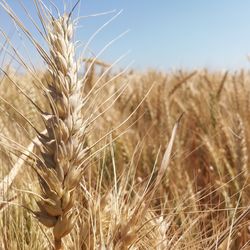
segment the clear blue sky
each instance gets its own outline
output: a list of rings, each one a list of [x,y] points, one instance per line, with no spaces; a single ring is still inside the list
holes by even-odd
[[[81,15],[87,15],[115,9],[118,11],[123,9],[121,15],[117,18],[96,37],[90,47],[96,54],[109,41],[128,29],[131,31],[110,47],[101,57],[110,63],[123,54],[130,50],[131,52],[121,64],[121,66],[125,66],[129,61],[135,60],[134,67],[141,69],[148,68],[154,68],[167,69],[183,67],[186,68],[196,68],[207,67],[213,69],[234,69],[242,67],[250,68],[250,63],[247,59],[247,55],[250,54],[250,1],[242,0],[175,0],[141,1],[129,0],[125,1],[117,0],[110,0],[106,1],[96,0],[81,0]],[[78,39],[83,43],[87,41],[91,34],[114,14],[84,19],[81,22],[81,26],[78,30]],[[5,28],[7,31],[11,30],[8,24],[9,21],[1,10],[0,13],[0,26]],[[8,2],[13,6],[19,15],[24,16],[23,11],[18,5],[18,0],[9,0]],[[23,0],[33,16],[35,15],[34,9],[31,4],[32,0]],[[59,6],[63,3],[61,0],[52,1]],[[13,42],[18,43],[17,36]],[[32,25],[27,25],[30,29]],[[73,3],[74,1],[65,1]]]

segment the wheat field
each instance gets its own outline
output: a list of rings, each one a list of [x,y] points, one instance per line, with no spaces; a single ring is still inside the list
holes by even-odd
[[[41,33],[46,43],[46,47],[37,41],[6,2],[1,0],[1,6],[32,44],[44,62],[45,68],[33,69],[23,60],[7,35],[3,33],[4,42],[1,50],[2,54],[7,53],[6,46],[24,70],[19,71],[10,64],[1,67],[0,80],[0,125],[1,129],[0,144],[0,249],[98,249],[102,250],[137,249],[177,250],[182,249],[236,249],[250,249],[250,189],[249,185],[250,161],[250,71],[210,71],[203,69],[194,71],[176,70],[168,73],[150,69],[143,73],[133,70],[116,70],[113,65],[95,58],[81,58],[77,53],[77,46],[74,40],[74,33],[78,31],[73,17],[74,8],[53,15],[40,1],[34,1],[40,13]]]

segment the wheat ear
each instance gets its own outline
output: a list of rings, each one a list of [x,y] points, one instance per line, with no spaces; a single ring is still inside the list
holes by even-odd
[[[69,15],[65,14],[56,19],[52,19],[48,29],[48,41],[50,48],[49,58],[45,60],[48,64],[50,77],[52,80],[48,83],[47,94],[51,109],[50,113],[42,114],[46,129],[46,134],[40,133],[39,138],[41,145],[39,148],[41,159],[37,161],[37,168],[43,199],[37,202],[40,210],[36,212],[37,217],[41,223],[48,227],[53,227],[53,232],[55,243],[55,249],[62,249],[62,238],[71,231],[75,223],[77,216],[76,209],[74,209],[75,195],[75,190],[79,183],[82,176],[83,167],[81,167],[87,153],[88,149],[85,144],[85,137],[87,125],[87,121],[82,118],[81,111],[83,104],[83,99],[81,93],[81,82],[78,77],[78,65],[75,59],[75,48],[73,40],[73,31],[74,27]]]

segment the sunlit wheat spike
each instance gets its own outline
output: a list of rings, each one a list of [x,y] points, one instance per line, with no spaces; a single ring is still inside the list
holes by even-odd
[[[61,249],[62,246],[61,239],[71,231],[77,218],[77,213],[74,208],[75,198],[75,190],[81,180],[82,172],[81,166],[88,150],[85,144],[85,131],[87,127],[87,121],[82,118],[81,111],[82,106],[81,85],[81,81],[78,76],[78,65],[75,58],[75,48],[73,40],[74,27],[69,15],[65,14],[52,20],[48,25],[48,41],[50,50],[49,57],[47,61],[51,81],[48,83],[47,92],[48,100],[50,104],[51,111],[47,113],[42,114],[46,129],[46,133],[40,134],[39,139],[41,143],[39,150],[42,158],[37,163],[37,170],[39,176],[43,199],[37,202],[40,209],[36,214],[39,221],[48,227],[53,227],[53,231],[55,242],[55,249]]]

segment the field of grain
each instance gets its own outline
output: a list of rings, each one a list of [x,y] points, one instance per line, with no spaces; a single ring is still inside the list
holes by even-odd
[[[9,65],[2,67],[0,75],[0,160],[0,249],[37,249],[100,249],[104,250],[135,249],[169,249],[173,250],[186,249],[226,249],[250,249],[250,189],[249,185],[250,161],[250,71],[209,71],[205,69],[193,71],[176,70],[168,73],[152,70],[142,73],[135,70],[118,70],[96,58],[77,58],[73,36],[74,24],[69,13],[51,17],[48,10],[37,4],[43,16],[47,49],[41,46],[18,19],[5,1],[0,1],[3,7],[17,25],[27,36],[46,64],[45,69],[34,70],[19,58],[10,41],[5,39],[10,49],[25,70],[21,72]]]

